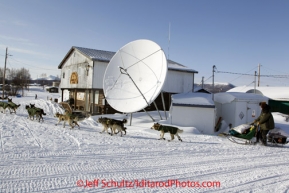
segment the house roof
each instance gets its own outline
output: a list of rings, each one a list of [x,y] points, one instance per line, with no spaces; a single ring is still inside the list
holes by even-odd
[[[203,93],[190,92],[186,93],[176,94],[172,95],[172,102],[173,106],[192,106],[207,107],[205,106],[211,107],[215,107],[214,103],[212,99],[212,95],[211,94]]]
[[[250,93],[232,92],[221,92],[223,93],[218,93],[214,94],[214,101],[223,104],[230,103],[233,101],[256,101],[258,102],[263,101],[267,101],[268,99],[267,97],[262,95]]]
[[[77,50],[87,57],[94,61],[96,61],[109,62],[116,52],[115,52],[100,50],[93,49],[80,47],[73,46],[66,55],[61,62],[58,67],[58,69],[61,69],[67,59],[71,54],[74,50]],[[177,71],[194,73],[198,73],[198,71],[196,71],[178,63],[171,60],[167,60],[168,64],[168,69],[171,70]]]
[[[240,86],[227,91],[228,92],[238,92],[249,93],[253,93],[255,92],[256,94],[263,95],[269,98],[274,100],[289,101],[289,87],[256,87],[256,92],[254,87]]]

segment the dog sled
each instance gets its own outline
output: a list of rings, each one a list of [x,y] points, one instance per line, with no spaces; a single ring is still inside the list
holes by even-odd
[[[254,124],[243,124],[234,128],[230,129],[228,133],[224,133],[220,134],[220,136],[224,136],[233,143],[245,145],[255,145],[256,143],[256,132],[258,132],[258,126]],[[274,128],[276,129],[270,131],[267,136],[267,145],[272,146],[277,146],[282,145],[282,146],[288,143],[287,138],[288,137],[282,130],[278,129]]]
[[[218,135],[220,136],[224,136],[230,141],[237,144],[247,145],[251,145],[255,144],[256,140],[257,125],[251,124],[243,124],[239,126],[231,129],[230,129],[228,133],[222,133]]]
[[[269,132],[267,139],[267,142],[272,145],[274,146],[278,146],[280,145],[282,146],[288,143],[287,138],[284,134],[283,136],[280,132],[275,132],[271,131],[273,132]]]

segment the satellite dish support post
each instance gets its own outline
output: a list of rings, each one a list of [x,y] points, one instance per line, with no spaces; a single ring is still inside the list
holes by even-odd
[[[143,94],[138,87],[134,81],[131,77],[127,72],[126,69],[123,68],[119,66],[120,70],[120,73],[123,74],[127,75],[131,80],[142,96],[143,98],[146,102],[148,106],[150,105],[146,99]],[[147,111],[144,110],[146,109],[143,109],[153,121],[155,121]]]

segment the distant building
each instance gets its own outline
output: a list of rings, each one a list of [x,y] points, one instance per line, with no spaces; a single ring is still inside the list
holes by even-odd
[[[214,82],[214,87],[212,83],[208,84],[208,83],[203,85],[203,88],[199,85],[195,85],[195,91],[200,89],[204,89],[205,90],[210,93],[216,93],[225,92],[231,89],[235,88],[236,87],[232,84],[228,83],[220,83],[216,82],[215,84]]]
[[[49,93],[58,93],[59,92],[59,88],[57,87],[50,87],[47,89]]]
[[[112,113],[117,112],[109,106],[105,101],[105,97],[103,91],[103,79],[107,65],[116,52],[113,52],[93,49],[78,47],[72,47],[65,56],[58,67],[61,71],[61,81],[60,86],[62,97],[62,102],[64,99],[64,93],[69,93],[69,98],[76,99],[72,105],[74,109],[81,109],[93,114]],[[162,95],[165,101],[166,111],[169,108],[171,100],[171,94],[193,91],[194,83],[194,78],[196,71],[171,60],[168,60],[168,71],[165,84],[163,86],[161,94],[155,99],[158,109],[163,110],[162,101]],[[154,105],[150,105],[146,110],[153,110],[155,109]]]
[[[286,114],[289,114],[289,91],[288,87],[256,87],[256,90],[254,87],[240,86],[227,91],[230,92],[234,92],[253,93],[265,96],[269,98],[268,105],[269,103],[272,112],[278,112]]]

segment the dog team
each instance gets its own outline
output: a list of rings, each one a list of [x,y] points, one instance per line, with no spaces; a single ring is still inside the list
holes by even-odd
[[[105,132],[111,135],[121,133],[121,137],[123,131],[125,136],[126,132],[126,127],[124,127],[124,124],[128,123],[126,119],[123,119],[122,121],[105,117],[100,117],[97,122],[101,124],[103,126],[103,130],[99,133],[101,133]],[[160,137],[159,141],[161,139],[165,140],[164,135],[165,133],[169,133],[171,137],[171,140],[167,140],[170,141],[174,140],[174,136],[177,136],[179,141],[182,141],[181,136],[180,138],[179,133],[181,133],[184,131],[176,127],[166,125],[162,125],[158,123],[154,123],[151,129],[155,130],[160,131]],[[110,127],[111,131],[111,132],[108,131]]]
[[[31,105],[26,105],[25,108],[26,109],[28,113],[28,117],[30,120],[34,120],[36,118],[40,123],[40,120],[44,121],[43,119],[43,115],[47,115],[46,114],[43,109],[36,107],[35,104],[29,104]],[[63,127],[65,127],[65,123],[68,122],[72,129],[73,127],[77,125],[79,129],[80,127],[77,122],[78,121],[78,117],[68,113],[68,112],[63,113],[65,114],[56,113],[56,115],[54,115],[58,118],[58,122],[56,125],[60,122],[63,121]],[[0,101],[0,106],[1,112],[6,114],[6,109],[8,109],[10,113],[10,114],[15,113],[16,115],[16,111],[20,104],[18,104],[18,105],[12,102],[12,99],[8,98],[8,102],[4,101]]]
[[[123,125],[127,123],[127,119],[119,120],[109,118],[105,117],[100,117],[97,122],[101,124],[103,126],[103,130],[99,133],[101,133],[105,132],[111,135],[120,133],[120,136],[126,135],[126,130],[127,128]],[[166,125],[162,125],[158,123],[154,123],[151,129],[155,130],[160,131],[160,139],[161,139],[165,140],[164,135],[165,133],[169,133],[171,137],[170,141],[174,140],[174,135],[175,137],[176,135],[180,142],[182,140],[178,134],[183,132],[184,131],[176,127]],[[81,118],[72,114],[65,110],[64,114],[58,113],[58,111],[55,115],[56,118],[58,118],[58,122],[54,125],[58,125],[62,120],[63,122],[63,127],[64,129],[66,123],[68,123],[71,127],[71,129],[75,127],[77,125],[79,129],[80,127],[77,121],[81,121],[85,118]],[[37,121],[38,119],[39,123],[41,119],[43,121],[42,115],[47,115],[45,114],[43,109],[36,107],[35,108],[35,104],[31,104],[29,105],[31,106],[27,105],[25,107],[28,113],[28,118],[33,121],[35,116]],[[6,113],[6,109],[7,109],[12,113],[16,113],[17,108],[21,105],[17,105],[11,101],[13,100],[8,98],[8,102],[6,102],[0,101],[0,109],[2,109],[1,113]],[[109,127],[111,131],[110,133],[109,131]]]

